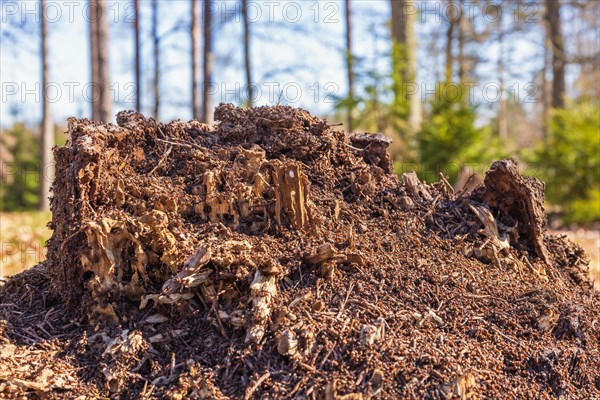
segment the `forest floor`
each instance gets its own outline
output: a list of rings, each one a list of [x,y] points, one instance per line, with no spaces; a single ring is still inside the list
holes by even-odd
[[[495,161],[480,187],[471,193],[456,193],[445,179],[427,186],[412,173],[395,176],[384,136],[341,133],[305,111],[284,106],[243,109],[221,104],[214,113],[219,125],[209,126],[194,121],[159,124],[136,113],[120,112],[117,125],[106,126],[83,120],[69,119],[70,145],[55,149],[57,167],[50,238],[44,263],[0,281],[0,398],[170,398],[254,399],[285,398],[336,399],[451,398],[592,398],[600,396],[600,294],[589,281],[585,251],[562,235],[547,232],[542,182],[519,174],[515,160]],[[22,235],[33,249],[40,240],[16,218],[9,235]]]

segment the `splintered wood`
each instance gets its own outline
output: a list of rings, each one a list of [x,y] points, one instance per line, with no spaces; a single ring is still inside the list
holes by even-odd
[[[308,180],[303,174],[300,165],[296,163],[281,164],[283,163],[275,161],[270,164],[272,167],[272,177],[275,194],[275,218],[278,225],[282,225],[282,215],[285,215],[295,229],[303,230],[307,228],[312,220],[309,216],[308,208],[308,190],[309,184]]]
[[[413,197],[414,198],[419,201],[431,201],[432,197],[427,187],[424,183],[420,181],[415,172],[410,172],[408,173],[404,173],[402,176],[403,183]]]
[[[205,202],[195,205],[196,211],[212,222],[221,222],[238,226],[240,219],[265,220],[268,215],[273,216],[278,226],[289,225],[298,230],[306,230],[315,220],[309,200],[309,183],[302,171],[301,163],[290,161],[285,163],[278,160],[265,161],[265,151],[258,149],[233,149],[233,155],[234,159],[232,167],[225,167],[220,171],[208,171],[205,175],[203,181],[203,191],[198,193],[205,196]],[[274,205],[264,199],[274,196]],[[234,190],[223,191],[218,188],[225,188]],[[259,229],[257,224],[254,229]]]
[[[544,208],[544,183],[534,178],[519,175],[516,161],[509,159],[495,162],[487,172],[482,186],[473,193],[473,197],[499,210],[504,214],[511,217],[520,223],[517,227],[518,231],[529,239],[534,245],[537,255],[548,264],[552,263],[544,241],[546,226],[546,218]]]

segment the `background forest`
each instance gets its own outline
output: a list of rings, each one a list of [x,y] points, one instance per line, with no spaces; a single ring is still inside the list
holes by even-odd
[[[111,1],[101,0],[60,2],[61,1],[3,1],[1,7],[1,65],[2,95],[0,153],[1,211],[48,209],[47,199],[52,176],[51,146],[64,143],[66,118],[73,116],[111,122],[119,109],[134,109],[162,121],[196,118],[211,123],[213,106],[223,101],[245,106],[284,104],[303,107],[332,123],[343,123],[340,129],[384,133],[393,139],[392,151],[398,172],[415,169],[423,180],[434,181],[441,172],[458,185],[473,173],[481,175],[494,158],[513,156],[521,162],[524,172],[547,181],[547,202],[558,224],[591,224],[600,221],[600,2],[547,0],[471,1],[462,0],[228,1],[174,0]]]

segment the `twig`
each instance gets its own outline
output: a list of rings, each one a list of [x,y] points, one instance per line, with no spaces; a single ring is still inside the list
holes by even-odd
[[[470,276],[474,282],[476,282],[476,278],[475,277],[469,269],[468,267],[464,267],[463,265],[463,268]]]
[[[346,294],[346,296],[344,300],[336,317],[336,318],[340,318],[344,310],[350,294],[353,288],[354,284],[352,283],[351,283]]]
[[[155,167],[148,173],[149,175],[156,171],[162,164],[165,160],[168,155],[169,155],[173,148],[172,145],[163,153],[163,154],[161,158]]]
[[[346,143],[344,143],[344,145],[354,150],[362,152],[365,150],[363,149],[358,148]]]
[[[454,193],[454,189],[450,183],[448,181],[442,172],[439,173],[441,181],[446,184],[446,185],[451,191],[453,195]]]
[[[155,140],[173,145],[177,145],[180,146],[193,148],[194,146],[190,144],[185,143],[175,142],[167,140],[156,138]]]
[[[456,193],[456,198],[460,198],[465,194],[470,183],[474,180],[475,176],[475,174],[471,174],[467,180],[467,181],[464,186],[460,189],[458,193]]]
[[[163,139],[155,138],[155,140],[173,145],[181,146],[186,147],[200,149],[204,149],[204,148],[196,144],[192,143],[186,143],[176,142],[168,140]]]
[[[308,370],[312,372],[316,372],[316,368],[313,366],[303,362],[299,362],[299,365]]]
[[[245,399],[247,400],[251,398],[253,393],[257,390],[264,381],[270,376],[270,372],[268,371],[267,371],[251,386],[247,389],[244,398]]]
[[[221,333],[225,339],[229,340],[229,339],[228,335],[227,335],[219,314],[218,305],[218,297],[222,290],[223,282],[221,279],[219,282],[219,288],[217,293],[214,297],[212,307],[212,309],[215,313],[218,324],[220,328]]]
[[[517,345],[520,345],[520,343],[516,340],[506,335],[496,328],[493,324],[488,321],[484,321],[489,324],[489,325],[494,331],[507,340]]]
[[[328,352],[322,360],[319,365],[319,369],[321,369],[324,365],[327,360],[328,360],[329,356],[330,356],[337,345],[337,343],[338,342],[334,343],[330,350]]]

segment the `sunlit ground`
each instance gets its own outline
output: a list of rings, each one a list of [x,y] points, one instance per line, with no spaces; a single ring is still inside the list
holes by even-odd
[[[15,212],[13,213],[0,213],[0,276],[4,276],[11,275],[31,267],[44,260],[45,256],[45,241],[50,238],[51,232],[46,226],[51,217],[51,213],[33,212]]]
[[[42,261],[45,256],[44,242],[50,237],[51,231],[45,226],[51,217],[51,213],[29,212],[23,213],[0,213],[0,238],[1,242],[0,255],[0,276],[6,276],[16,273],[33,266]],[[596,287],[600,290],[600,231],[579,229],[574,231],[558,231],[553,233],[564,233],[572,240],[584,247],[591,259],[591,275]]]

